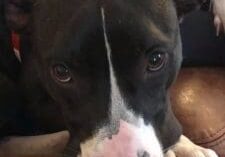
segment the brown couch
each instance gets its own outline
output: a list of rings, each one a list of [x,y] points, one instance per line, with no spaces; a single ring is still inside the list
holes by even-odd
[[[183,126],[183,130],[185,135],[189,137],[195,143],[207,148],[210,148],[216,151],[221,157],[225,157],[225,68],[202,68],[183,68],[180,73],[175,85],[171,90],[171,98],[174,112]]]
[[[184,61],[183,66],[176,82],[171,91],[171,98],[174,112],[183,126],[184,135],[185,134],[196,143],[205,147],[213,149],[222,157],[225,157],[225,39],[224,35],[216,37],[211,16],[207,13],[203,12],[195,12],[186,18],[181,26],[182,37],[183,39],[183,51]]]

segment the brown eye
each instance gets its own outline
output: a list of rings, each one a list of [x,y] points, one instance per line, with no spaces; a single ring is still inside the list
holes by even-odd
[[[150,71],[154,71],[152,72],[160,70],[164,65],[166,60],[166,53],[158,51],[151,53],[148,54],[148,65],[147,70]]]
[[[56,80],[62,82],[62,83],[66,83],[70,81],[72,77],[71,76],[70,70],[69,69],[66,65],[62,64],[56,64],[55,66],[54,64],[52,71],[54,78],[56,78]]]

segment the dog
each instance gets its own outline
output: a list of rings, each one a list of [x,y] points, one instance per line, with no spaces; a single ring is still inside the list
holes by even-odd
[[[171,110],[168,90],[175,79],[180,67],[182,59],[180,34],[179,29],[179,17],[196,8],[201,2],[196,0],[141,0],[66,0],[62,1],[56,0],[4,0],[4,13],[7,26],[21,35],[21,71],[16,84],[22,99],[22,111],[25,115],[25,119],[29,119],[29,128],[17,126],[14,135],[33,136],[53,133],[64,130],[69,130],[70,139],[63,153],[66,156],[97,157],[163,157],[165,151],[169,157],[177,156],[188,157],[202,156],[213,157],[217,156],[214,152],[195,145],[182,135],[182,128]],[[67,133],[63,132],[64,137],[68,138]],[[190,7],[184,11],[185,6]],[[4,144],[10,143],[12,139]]]

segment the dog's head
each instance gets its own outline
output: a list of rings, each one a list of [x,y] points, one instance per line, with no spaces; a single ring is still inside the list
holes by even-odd
[[[180,127],[172,113],[169,105],[168,90],[176,76],[182,60],[178,16],[183,14],[182,9],[187,4],[197,4],[197,1],[171,0],[92,0],[37,0],[33,2],[26,0],[6,0],[6,15],[9,24],[17,30],[24,30],[27,19],[31,16],[33,51],[31,56],[35,58],[37,67],[36,69],[42,83],[52,98],[62,105],[65,120],[73,138],[74,149],[81,144],[81,150],[82,156],[110,157],[125,156],[133,157],[162,156],[162,148],[166,148],[174,143],[180,135]],[[29,7],[32,3],[32,14],[28,16]],[[18,18],[22,18],[23,22],[18,23]]]

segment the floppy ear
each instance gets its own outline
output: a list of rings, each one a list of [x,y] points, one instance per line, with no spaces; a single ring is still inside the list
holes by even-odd
[[[186,14],[194,10],[200,9],[200,8],[203,3],[207,3],[209,1],[207,0],[174,0],[177,11],[177,14],[179,18],[181,18]]]
[[[31,12],[32,8],[33,0],[1,0],[3,4],[2,3],[1,9],[3,9],[3,12],[2,12],[4,20],[7,26],[10,30],[17,31],[21,31],[25,29],[28,24],[30,16],[31,16]]]

